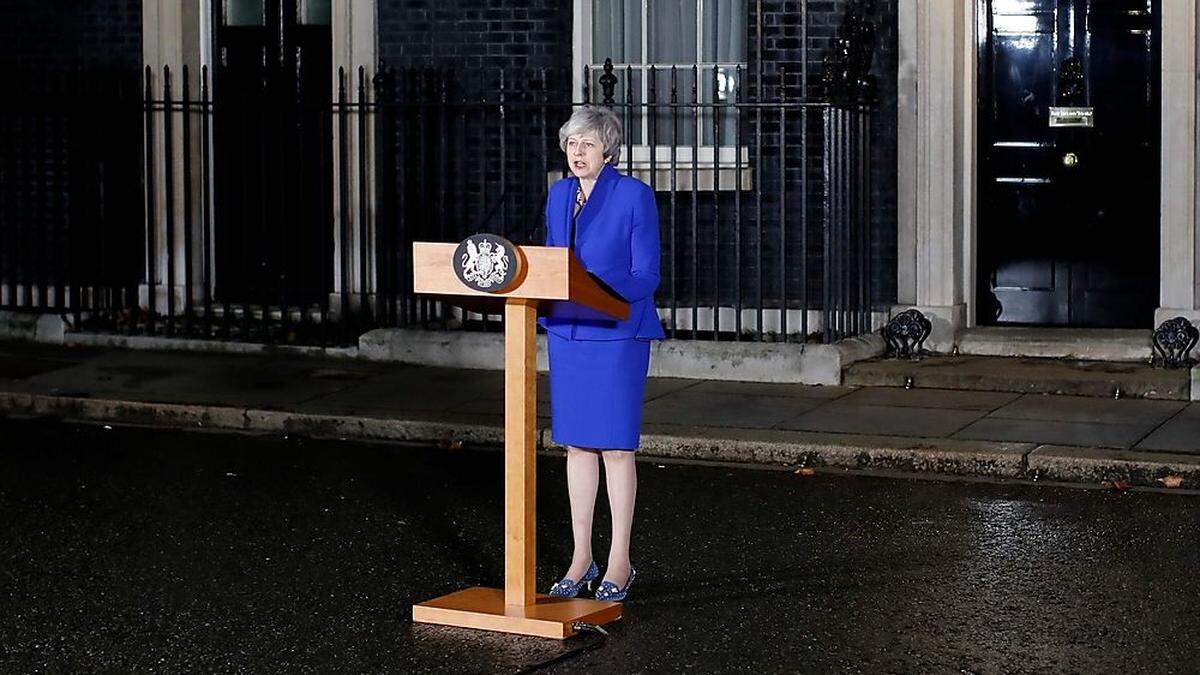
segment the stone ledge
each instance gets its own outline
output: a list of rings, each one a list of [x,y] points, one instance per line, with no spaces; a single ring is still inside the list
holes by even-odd
[[[171,351],[182,351],[203,353],[268,355],[274,354],[301,356],[344,358],[354,358],[358,356],[358,347],[328,347],[274,344],[198,339],[176,338],[161,336],[133,336],[105,333],[67,333],[60,342],[68,346],[80,346],[103,347],[136,350]]]
[[[843,340],[833,345],[675,340],[654,341],[651,353],[649,376],[717,380],[807,384],[838,385],[844,368],[852,363],[882,354],[886,345],[877,333]],[[503,334],[497,333],[428,331],[417,329],[375,329],[360,337],[358,353],[362,358],[434,366],[498,370],[503,368]],[[545,335],[538,335],[538,371],[548,370]]]
[[[1003,327],[980,327],[963,330],[958,334],[957,343],[961,354],[987,356],[1022,357],[1132,362],[1146,363],[1152,355],[1151,338],[1152,330]]]
[[[237,354],[274,354],[361,359],[442,367],[499,370],[504,368],[503,334],[466,331],[439,331],[416,329],[375,329],[361,335],[357,346],[343,348],[271,344],[149,336],[65,332],[65,322],[57,315],[0,313],[0,337],[66,345],[145,350]],[[652,346],[649,376],[734,381],[835,385],[841,384],[843,370],[852,363],[880,355],[886,349],[881,337],[876,333],[843,340],[832,345],[755,342],[716,342],[697,340],[656,340]],[[544,373],[548,368],[545,335],[538,335],[537,369]]]
[[[470,331],[437,331],[433,330],[380,328],[369,331],[359,337],[358,356],[368,360],[406,363],[429,366],[492,370],[504,370],[504,333],[489,333]],[[548,369],[545,335],[539,334],[537,338],[537,370],[543,372]]]
[[[22,340],[52,344],[62,344],[66,333],[66,320],[59,314],[0,311],[0,337],[11,339]]]
[[[1145,363],[975,356],[971,355],[953,356],[932,355],[916,361],[894,359],[877,359],[855,364],[845,372],[843,384],[853,386],[903,387],[911,381],[911,386],[919,388],[1053,394],[1111,398],[1119,387],[1124,397],[1171,400],[1186,400],[1197,395],[1197,387],[1191,385],[1192,376],[1186,371],[1155,368]]]

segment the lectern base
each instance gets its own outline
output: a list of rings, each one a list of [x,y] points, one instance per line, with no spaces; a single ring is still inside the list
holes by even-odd
[[[622,607],[620,603],[575,598],[571,599],[540,595],[536,596],[535,604],[528,606],[505,606],[503,589],[474,587],[427,601],[413,606],[413,622],[445,625],[561,639],[575,635],[572,624],[577,621],[600,625],[614,621],[621,617]]]

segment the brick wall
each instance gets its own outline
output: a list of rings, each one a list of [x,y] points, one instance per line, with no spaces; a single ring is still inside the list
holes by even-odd
[[[39,66],[44,68],[98,70],[135,69],[141,67],[141,0],[4,0],[0,5],[0,62],[25,67]]]
[[[872,71],[878,82],[878,99],[872,124],[872,252],[873,300],[881,304],[891,304],[896,298],[897,233],[896,190],[898,27],[897,0],[877,0],[875,18],[877,45]],[[799,95],[806,58],[801,45],[801,4],[807,14],[807,75],[809,96],[819,97],[821,70],[850,0],[763,0],[763,58],[763,89],[771,95],[778,90],[781,73],[786,71],[785,87],[791,96]],[[752,66],[758,61],[756,31],[756,3],[752,0],[749,42]]]
[[[0,233],[21,244],[4,249],[0,275],[11,281],[60,283],[66,278],[89,282],[124,283],[140,269],[141,202],[140,171],[141,110],[139,92],[141,57],[141,0],[5,0],[0,3],[0,63],[22,95],[0,114],[7,141],[0,155],[0,200],[19,206],[0,218]],[[70,263],[71,250],[83,251],[107,250],[108,254]],[[104,232],[103,250],[98,236]]]
[[[569,82],[562,77],[568,71],[572,53],[572,37],[573,3],[568,0],[379,0],[379,50],[381,60],[387,65],[397,67],[429,66],[454,68],[474,75],[479,83],[492,83],[501,68],[511,76],[523,70],[550,69],[554,96],[564,100],[569,91]]]

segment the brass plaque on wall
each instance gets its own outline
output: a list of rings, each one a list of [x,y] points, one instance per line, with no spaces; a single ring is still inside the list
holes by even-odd
[[[1051,106],[1049,110],[1049,127],[1094,127],[1093,107],[1067,107]]]

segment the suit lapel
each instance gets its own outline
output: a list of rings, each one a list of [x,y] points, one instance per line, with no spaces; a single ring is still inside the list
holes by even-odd
[[[577,230],[575,240],[576,248],[580,248],[588,233],[588,227],[602,210],[607,199],[618,181],[620,174],[612,165],[605,164],[598,176],[596,183],[586,204],[580,213],[576,225]],[[573,193],[569,208],[573,209],[574,201]],[[576,180],[576,189],[578,189],[578,180]]]
[[[562,237],[563,245],[568,248],[571,246],[570,237],[572,229],[572,221],[574,214],[575,196],[579,189],[579,181],[577,177],[572,177],[571,182],[572,188],[564,201],[563,208],[564,213]]]

